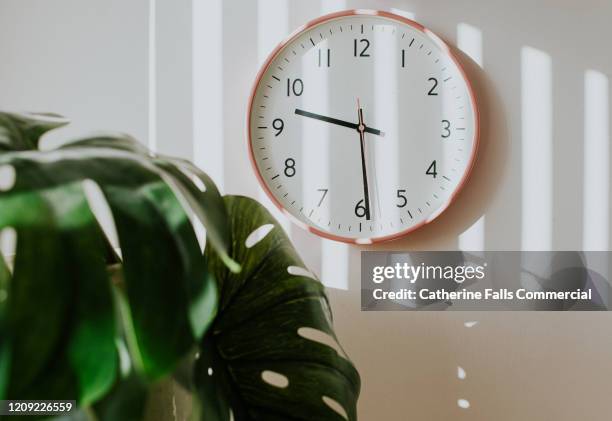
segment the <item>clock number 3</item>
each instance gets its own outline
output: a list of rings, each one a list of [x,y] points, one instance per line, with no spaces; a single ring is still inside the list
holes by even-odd
[[[441,137],[444,138],[448,138],[451,134],[451,129],[450,131],[451,124],[449,120],[442,120],[443,131]]]

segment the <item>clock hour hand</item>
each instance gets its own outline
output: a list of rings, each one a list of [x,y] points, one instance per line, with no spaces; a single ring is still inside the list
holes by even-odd
[[[314,119],[320,120],[328,123],[337,125],[357,130],[359,130],[359,124],[346,121],[306,111],[296,108],[295,110],[295,114]],[[380,136],[384,136],[384,132],[380,131],[380,130],[368,127],[364,127],[364,132],[365,132]]]

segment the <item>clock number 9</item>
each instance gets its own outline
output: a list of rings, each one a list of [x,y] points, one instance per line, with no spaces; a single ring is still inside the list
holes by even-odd
[[[294,96],[301,96],[303,92],[304,87],[303,85],[303,81],[297,77],[292,83],[290,78],[288,78],[287,81],[287,96],[291,96],[292,92]]]
[[[363,199],[358,202],[357,203],[354,209],[355,215],[360,218],[362,218],[366,216],[367,210],[363,203],[364,203],[364,199]]]
[[[285,161],[285,167],[284,172],[285,176],[289,177],[293,177],[296,173],[295,164],[295,160],[292,158],[287,158]]]
[[[282,119],[278,118],[277,118],[273,120],[272,124],[273,128],[278,132],[274,134],[277,136],[281,134],[284,128],[284,123]]]

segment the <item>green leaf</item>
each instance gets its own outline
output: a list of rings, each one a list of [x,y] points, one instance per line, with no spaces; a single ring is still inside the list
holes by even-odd
[[[58,149],[61,150],[84,148],[104,149],[104,148],[120,150],[120,151],[131,152],[144,156],[148,156],[149,152],[147,148],[131,136],[121,133],[108,133],[95,136],[78,139],[68,142],[60,146]]]
[[[8,332],[6,308],[7,306],[8,291],[11,275],[8,267],[5,262],[4,258],[0,254],[0,400],[5,399],[6,392],[8,385],[10,369],[10,346]]]
[[[126,329],[133,333],[130,349],[136,366],[150,379],[156,379],[172,371],[175,364],[199,341],[210,324],[216,311],[216,284],[207,273],[206,264],[195,235],[189,216],[191,212],[198,216],[205,227],[212,246],[226,257],[229,238],[224,205],[214,184],[208,179],[204,193],[193,186],[190,180],[169,161],[151,156],[146,149],[128,136],[105,135],[78,140],[51,151],[25,151],[0,153],[0,165],[11,165],[17,176],[11,194],[43,190],[85,181],[93,181],[99,188],[110,209],[123,253],[123,275],[127,300],[124,322],[132,324]],[[107,263],[114,263],[112,249],[106,244]],[[224,261],[235,270],[235,263],[228,257]],[[28,256],[29,261],[35,261],[35,256]],[[0,208],[4,199],[0,193]],[[18,208],[18,212],[29,213]],[[36,214],[35,208],[29,209]]]
[[[14,273],[8,296],[8,326],[6,335],[10,343],[11,371],[8,398],[55,399],[76,399],[84,405],[103,396],[113,383],[116,369],[116,357],[114,351],[114,331],[113,308],[107,276],[103,242],[96,222],[88,207],[80,185],[38,192],[13,193],[2,198],[3,210],[0,216],[0,229],[9,226],[15,228],[18,237]]]
[[[201,355],[196,368],[196,383],[198,390],[200,420],[230,420],[230,409],[235,420],[331,420],[356,419],[356,404],[360,387],[360,380],[357,372],[338,343],[333,331],[331,317],[323,286],[307,272],[282,229],[262,206],[245,197],[227,197],[226,201],[232,232],[231,256],[243,266],[240,274],[231,273],[217,258],[213,250],[206,249],[214,275],[219,282],[220,300],[219,314],[201,346]],[[258,232],[264,238],[256,242]]]
[[[119,380],[107,395],[93,407],[97,421],[132,421],[141,419],[145,409],[149,388],[145,381],[133,372],[124,379]]]
[[[130,347],[137,367],[153,379],[169,373],[184,354],[189,351],[195,340],[212,318],[215,310],[215,289],[209,286],[204,258],[200,253],[198,244],[188,218],[165,183],[159,182],[144,186],[138,191],[117,186],[104,189],[113,213],[123,252],[123,271],[129,305],[128,309],[136,340]],[[198,321],[191,317],[194,312],[202,317]]]
[[[40,137],[45,133],[53,129],[66,125],[69,121],[59,115],[50,113],[9,113],[0,111],[0,151],[5,150],[29,150],[38,149]]]
[[[157,166],[172,176],[176,186],[188,203],[187,207],[192,210],[205,227],[214,227],[214,230],[207,231],[207,238],[214,247],[217,253],[228,268],[235,273],[240,272],[240,266],[227,255],[230,235],[226,213],[225,204],[214,182],[203,172],[188,161],[164,157],[164,159],[156,161]],[[201,187],[197,187],[192,180],[188,178],[186,173],[197,179]]]

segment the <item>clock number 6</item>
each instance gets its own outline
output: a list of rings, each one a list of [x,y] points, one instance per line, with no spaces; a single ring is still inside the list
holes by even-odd
[[[295,164],[295,160],[292,158],[287,158],[285,161],[285,167],[284,172],[285,176],[289,177],[293,177],[296,173]]]
[[[367,210],[365,206],[364,205],[364,199],[361,199],[356,205],[354,209],[355,215],[360,218],[362,218],[366,216],[367,212]]]

